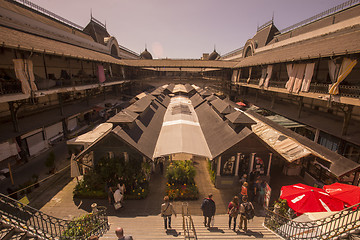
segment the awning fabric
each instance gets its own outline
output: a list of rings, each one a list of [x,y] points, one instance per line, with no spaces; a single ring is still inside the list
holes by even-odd
[[[252,131],[271,147],[279,153],[283,157],[288,161],[292,162],[303,157],[305,157],[311,154],[309,150],[301,145],[297,142],[278,132],[272,128],[265,124],[255,118],[252,119],[258,123],[252,126]]]
[[[171,101],[165,113],[163,123],[155,149],[154,154],[154,158],[179,153],[185,153],[212,158],[211,154],[201,128],[199,122],[197,115],[189,98],[179,96],[171,98]]]

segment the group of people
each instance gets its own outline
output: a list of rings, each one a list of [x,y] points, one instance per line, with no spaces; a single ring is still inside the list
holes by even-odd
[[[247,196],[248,200],[258,203],[261,207],[264,203],[265,192],[266,186],[266,181],[261,179],[262,178],[255,173],[257,172],[252,172],[249,179],[248,180],[247,174],[244,174],[240,180],[241,191],[240,192],[240,199],[241,201],[242,197]]]
[[[123,205],[124,195],[126,190],[124,182],[120,179],[119,179],[118,183],[115,187],[113,186],[112,185],[110,179],[106,184],[106,190],[108,197],[109,205],[114,205],[115,211],[124,206]]]
[[[247,221],[254,217],[254,208],[251,202],[248,202],[248,196],[242,196],[242,201],[240,204],[238,196],[234,196],[233,200],[229,203],[227,212],[229,215],[229,229],[231,229],[231,224],[233,221],[233,230],[236,231],[236,220],[238,215],[240,215],[239,229],[243,229],[246,233],[247,229]],[[204,219],[204,226],[210,228],[211,224],[214,220],[213,219],[215,215],[216,209],[216,205],[214,200],[212,199],[213,195],[209,194],[207,198],[204,199],[200,207],[203,213]],[[164,219],[164,226],[166,230],[171,227],[171,217],[173,213],[176,218],[176,213],[172,204],[169,200],[168,196],[164,196],[164,202],[161,206],[161,215]]]

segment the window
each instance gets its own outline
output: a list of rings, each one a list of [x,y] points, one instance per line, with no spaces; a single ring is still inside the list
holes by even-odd
[[[340,140],[337,138],[331,135],[321,132],[319,136],[319,138],[318,143],[323,146],[324,146],[329,149],[333,151],[337,151],[338,149]]]
[[[223,174],[225,175],[229,175],[233,174],[234,164],[235,166],[235,161],[236,157],[235,156],[231,156],[225,163],[223,169]]]

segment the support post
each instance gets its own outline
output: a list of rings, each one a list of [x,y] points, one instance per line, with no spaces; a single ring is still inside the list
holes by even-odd
[[[43,59],[43,63],[45,75],[45,79],[49,78],[48,77],[47,68],[45,58],[45,51],[42,55]]]
[[[341,135],[344,136],[348,133],[347,132],[348,128],[352,113],[353,107],[352,105],[346,105],[348,106],[344,107],[343,113],[344,111],[344,119],[342,129]]]
[[[250,163],[249,174],[252,172],[255,158],[256,153],[252,153],[251,162]]]
[[[217,170],[217,174],[215,175],[220,176],[221,164],[221,156],[219,156],[218,159]]]
[[[63,106],[63,102],[62,93],[58,93],[58,97],[59,101],[60,112],[61,116],[64,116]]]
[[[315,133],[314,140],[312,140],[316,143],[317,143],[319,138],[320,130],[317,128]]]
[[[17,111],[14,106],[14,102],[10,101],[12,102],[8,102],[9,108],[11,115],[13,127],[15,132],[19,132],[19,128],[17,116]]]
[[[274,109],[275,99],[275,94],[272,94],[272,99],[270,109]]]
[[[236,162],[235,172],[235,176],[238,176],[239,165],[240,161],[240,157],[241,153],[237,153]]]
[[[303,106],[303,97],[300,97],[299,102],[298,119],[299,118],[300,118]]]
[[[269,160],[267,172],[267,176],[270,176],[270,170],[271,166],[272,158],[273,153],[269,153]]]

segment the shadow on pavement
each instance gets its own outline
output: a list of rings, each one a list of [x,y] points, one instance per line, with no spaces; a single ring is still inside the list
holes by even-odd
[[[181,232],[178,232],[174,229],[167,229],[166,232],[167,235],[171,235],[172,236],[177,237],[181,235]]]
[[[238,230],[236,231],[237,235],[241,235],[252,236],[256,238],[262,238],[264,237],[262,233],[260,232],[255,232],[251,230],[247,230],[247,232],[243,232],[243,231]]]
[[[217,232],[224,233],[224,230],[220,229],[217,227],[211,227],[207,229],[209,230],[207,231],[213,232]]]

